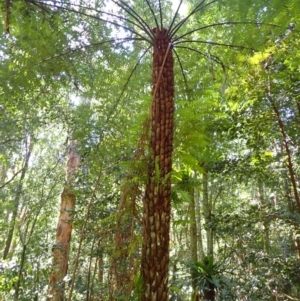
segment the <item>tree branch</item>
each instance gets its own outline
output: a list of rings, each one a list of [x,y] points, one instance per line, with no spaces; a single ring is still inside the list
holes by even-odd
[[[14,174],[11,179],[6,182],[2,185],[1,184],[0,189],[4,188],[6,185],[13,181],[16,176],[21,172],[22,172],[23,168],[21,169]]]

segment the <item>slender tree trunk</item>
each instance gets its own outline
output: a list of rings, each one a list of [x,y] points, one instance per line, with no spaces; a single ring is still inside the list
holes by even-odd
[[[203,174],[203,209],[204,217],[206,225],[206,229],[207,247],[207,256],[213,258],[213,229],[209,226],[211,222],[211,214],[212,208],[211,204],[209,200],[208,189],[208,175],[206,171],[204,171]]]
[[[208,186],[208,175],[207,171],[204,171],[203,174],[203,209],[204,217],[206,225],[206,229],[207,251],[207,258],[209,258],[209,260],[213,260],[214,256],[213,251],[214,233],[212,227],[210,226],[212,219],[211,215],[212,213],[212,201],[211,203],[209,199]],[[203,290],[203,301],[214,301],[215,299],[215,287],[213,283],[208,283],[208,287],[207,285]],[[208,264],[207,259],[204,259],[204,264]]]
[[[20,296],[21,291],[22,293],[21,285],[23,280],[25,263],[26,263],[26,253],[28,244],[29,244],[35,229],[35,226],[37,222],[39,214],[42,208],[42,205],[35,214],[33,220],[27,222],[25,222],[21,220],[26,219],[26,209],[23,210],[23,214],[21,214],[19,222],[20,224],[23,222],[25,223],[25,230],[23,234],[20,231],[19,234],[20,242],[22,246],[22,251],[20,260],[19,264],[19,268],[18,275],[15,287],[14,301],[15,301],[19,300]],[[38,292],[37,291],[33,300],[37,300],[38,296]],[[36,279],[37,277],[38,279],[38,271],[36,271],[37,275]],[[30,222],[31,226],[29,227]]]
[[[6,259],[9,253],[11,247],[13,236],[15,229],[16,221],[18,213],[19,205],[23,187],[23,181],[25,177],[26,173],[28,169],[28,165],[32,150],[33,147],[33,143],[31,137],[29,136],[27,140],[28,147],[27,152],[25,158],[24,166],[21,173],[20,180],[17,187],[16,194],[14,198],[14,204],[13,208],[11,221],[10,223],[4,250],[3,255],[3,259]]]
[[[266,254],[270,254],[270,244],[269,229],[270,223],[268,220],[264,220],[263,222],[264,228],[264,251]],[[258,184],[259,192],[259,196],[260,202],[263,207],[267,207],[268,205],[265,200],[264,193],[264,189],[262,180],[259,180]]]
[[[23,245],[23,249],[22,249],[20,265],[18,275],[18,279],[15,288],[14,301],[20,300],[19,299],[19,295],[21,286],[21,282],[23,277],[24,267],[26,252],[27,244]]]
[[[298,212],[300,212],[300,198],[297,185],[294,168],[292,160],[292,158],[288,141],[288,136],[285,130],[284,124],[281,118],[280,113],[272,97],[271,90],[270,78],[268,78],[268,84],[266,89],[267,99],[268,99],[275,114],[281,134],[283,139],[283,143],[285,150],[287,158],[287,165],[293,190],[296,203],[298,208]]]
[[[284,180],[284,185],[285,195],[287,202],[287,206],[290,213],[295,214],[296,211],[297,213],[297,208],[295,203],[293,199],[293,195],[290,183],[289,182],[289,175],[287,170],[285,169],[282,174],[282,176]],[[295,226],[291,231],[291,232],[290,236],[293,241],[298,258],[300,258],[300,240],[298,236],[296,234],[298,230]],[[295,255],[291,252],[291,248],[290,250],[286,255],[286,256]],[[283,148],[283,144],[281,147],[281,152],[283,153],[284,152]]]
[[[87,277],[86,294],[86,301],[90,301],[92,298],[92,291],[93,283],[95,272],[95,268],[97,265],[97,260],[96,258],[95,263],[93,266],[94,260],[93,261],[95,249],[97,246],[95,247],[96,242],[96,238],[94,237],[90,253],[89,260],[88,273]]]
[[[189,205],[190,221],[190,230],[191,256],[191,261],[196,262],[198,259],[197,253],[198,249],[197,229],[196,215],[195,204],[194,189],[191,189],[190,193],[191,199],[191,201]]]
[[[154,40],[153,67],[153,85],[151,115],[150,150],[150,157],[148,169],[148,177],[145,190],[143,222],[143,237],[142,252],[141,273],[143,284],[142,301],[166,301],[168,298],[168,277],[169,255],[169,239],[171,207],[171,181],[170,174],[172,169],[173,131],[174,95],[174,88],[173,59],[170,40],[167,36],[167,29],[153,29],[156,36]]]
[[[272,97],[271,92],[270,81],[270,77],[268,80],[267,93],[267,97],[272,107],[276,117],[278,124],[283,140],[283,145],[286,153],[287,159],[287,165],[290,178],[293,189],[295,201],[297,206],[298,212],[300,212],[300,197],[299,195],[297,182],[296,180],[295,169],[292,161],[292,157],[289,145],[289,139],[285,129],[284,124],[280,115],[280,113]],[[296,235],[294,235],[294,241],[297,252],[298,258],[300,258],[300,241],[298,237],[298,231],[296,231]]]
[[[99,283],[102,289],[104,282],[104,258],[103,251],[98,245],[97,267],[97,278]]]
[[[136,213],[136,204],[137,200],[142,198],[142,191],[140,188],[140,183],[134,180],[135,177],[142,177],[145,173],[145,168],[138,168],[130,168],[122,188],[122,194],[121,201],[118,207],[115,234],[114,241],[115,239],[115,251],[112,257],[112,261],[109,274],[109,300],[124,299],[124,297],[130,295],[134,286],[134,281],[140,262],[138,259],[138,245],[139,245],[135,231],[136,227],[140,227],[141,225]],[[143,125],[142,133],[139,139],[138,143],[132,162],[137,162],[145,158],[145,153],[148,139],[150,119],[148,116]]]
[[[190,190],[191,201],[189,206],[190,218],[190,243],[191,257],[190,255],[191,262],[197,262],[198,260],[198,246],[197,225],[196,216],[195,199],[195,195],[194,188]],[[192,287],[193,289],[191,297],[191,301],[195,301],[199,300],[197,284],[197,273],[196,273],[192,270],[191,274],[192,280]]]
[[[118,215],[116,223],[115,236],[115,251],[112,257],[110,276],[110,300],[121,300],[132,293],[134,285],[134,280],[138,267],[140,263],[137,258],[137,248],[138,244],[136,235],[135,234],[135,228],[137,223],[136,212],[136,202],[141,192],[138,183],[130,184],[130,179],[132,182],[133,176],[140,175],[140,174],[137,170],[135,174],[131,173],[128,174],[125,185],[124,185],[122,198],[118,208]],[[134,157],[137,161],[140,159],[141,154],[136,153]]]
[[[53,255],[53,264],[49,282],[48,301],[62,301],[64,298],[64,278],[67,274],[69,257],[70,244],[72,228],[72,224],[75,206],[75,196],[71,186],[74,186],[73,180],[80,163],[80,159],[78,154],[76,151],[76,142],[73,140],[70,144],[69,156],[67,166],[67,179],[66,184],[61,195],[60,213],[56,233],[56,242],[52,249]]]
[[[200,203],[199,192],[197,191],[195,200],[195,204],[196,216],[197,227],[198,249],[198,260],[201,262],[203,262],[205,257],[205,255],[203,247],[202,233],[202,229],[201,214]]]

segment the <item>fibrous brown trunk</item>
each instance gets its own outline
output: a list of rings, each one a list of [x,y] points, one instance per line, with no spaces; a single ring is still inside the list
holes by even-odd
[[[49,282],[48,301],[60,301],[64,300],[64,278],[67,274],[69,257],[70,244],[72,229],[72,224],[75,206],[75,196],[72,189],[74,177],[80,164],[80,159],[78,154],[76,151],[76,142],[72,141],[70,145],[69,156],[67,166],[67,182],[61,195],[61,200],[60,211],[56,234],[56,241],[52,249],[53,255],[53,264]]]
[[[170,175],[172,168],[173,119],[174,107],[174,89],[173,58],[171,50],[171,42],[167,35],[167,29],[153,29],[155,33],[153,59],[153,86],[151,111],[150,156],[148,170],[148,177],[145,190],[143,224],[143,236],[142,255],[141,272],[143,284],[142,301],[166,301],[168,298],[168,276],[169,254],[170,207],[171,195],[171,180]]]
[[[215,288],[214,284],[210,283],[209,282],[208,287],[205,288],[203,294],[204,292],[203,297],[203,301],[214,301],[215,299]]]

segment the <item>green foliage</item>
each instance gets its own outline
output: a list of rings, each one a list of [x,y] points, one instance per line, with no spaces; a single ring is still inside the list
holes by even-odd
[[[195,278],[193,279],[197,279],[197,285],[201,291],[202,290],[208,287],[208,283],[209,283],[213,284],[216,288],[220,287],[220,283],[217,277],[220,272],[219,269],[220,269],[220,265],[219,263],[215,263],[213,262],[213,258],[209,257],[207,257],[204,262],[194,262],[196,263],[187,262],[185,263],[187,267],[190,267],[192,271]]]
[[[142,232],[142,191],[146,182],[149,128],[142,126],[149,113],[151,82],[151,50],[140,59],[147,46],[140,40],[108,43],[102,42],[119,36],[133,36],[128,32],[93,17],[105,17],[99,11],[111,9],[128,18],[127,14],[103,1],[93,1],[92,18],[86,15],[89,1],[72,11],[69,1],[56,2],[10,1],[10,33],[0,37],[0,245],[1,256],[4,249],[16,202],[19,202],[11,250],[6,261],[0,261],[0,300],[11,300],[20,284],[19,300],[45,299],[52,256],[51,249],[55,234],[60,193],[64,184],[68,142],[73,139],[77,140],[82,161],[76,180],[76,207],[69,267],[71,279],[80,236],[84,235],[75,284],[74,300],[83,300],[89,294],[106,300],[113,294],[112,261],[121,252],[115,250],[116,223],[123,217],[125,222],[124,233],[129,229],[136,239],[128,244],[128,252],[139,263]],[[299,179],[299,69],[300,55],[299,18],[300,8],[297,0],[250,0],[203,1],[210,4],[189,19],[176,34],[177,37],[198,28],[228,20],[236,23],[207,27],[183,37],[187,42],[173,46],[180,60],[175,55],[176,123],[173,162],[172,183],[173,229],[171,235],[171,263],[180,270],[170,271],[172,300],[190,300],[191,269],[200,291],[212,283],[217,289],[216,300],[273,300],[299,299],[299,261],[296,246],[300,221],[292,191],[282,136],[274,111],[266,96],[266,88],[269,79],[273,99],[279,111],[288,140],[295,176]],[[191,217],[189,210],[193,196],[199,203],[199,217],[202,228],[197,233],[205,248],[205,232],[214,231],[214,261],[209,256],[206,263],[189,261]],[[205,170],[209,177],[208,187],[211,216],[209,223],[205,223],[203,212],[203,193],[201,175]],[[129,4],[153,29],[156,25],[146,1],[137,0]],[[133,267],[128,270],[128,275],[134,274],[132,294],[121,298],[138,301],[142,289],[140,274]],[[164,25],[170,24],[173,12],[171,1],[162,1]],[[33,149],[25,175],[21,182],[29,140],[33,140]],[[102,256],[104,260],[99,270],[103,272],[103,280],[97,279],[98,261]],[[184,1],[189,12],[200,1]],[[3,26],[7,15],[3,1],[0,16]],[[158,19],[159,1],[151,1]],[[129,189],[125,207],[121,207],[125,189]],[[141,33],[141,29],[130,22],[122,20],[129,26]],[[155,162],[156,178],[160,176],[159,163]],[[126,206],[135,199],[134,210]],[[24,251],[23,273],[19,274]],[[188,271],[180,263],[184,257]],[[138,150],[140,157],[136,157],[137,145],[143,145]],[[63,4],[67,9],[54,7]],[[21,186],[20,198],[16,193]]]

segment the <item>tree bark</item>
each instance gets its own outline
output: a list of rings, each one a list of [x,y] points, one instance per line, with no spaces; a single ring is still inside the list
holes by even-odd
[[[173,58],[171,50],[171,42],[167,35],[167,29],[153,29],[155,36],[153,43],[154,50],[153,55],[153,85],[151,113],[150,148],[148,171],[148,175],[143,202],[144,207],[143,218],[143,237],[142,252],[141,273],[143,284],[142,301],[166,301],[168,298],[168,279],[170,216],[171,210],[171,181],[170,174],[172,169],[173,131],[174,95],[174,87]]]
[[[204,290],[203,295],[203,301],[214,301],[215,299],[215,288],[214,284],[210,283],[209,283],[207,288]]]
[[[67,166],[67,179],[66,184],[61,195],[60,213],[57,227],[55,244],[52,249],[53,255],[53,265],[49,280],[48,301],[63,301],[64,297],[64,278],[67,274],[69,257],[70,244],[72,229],[72,224],[75,206],[75,195],[72,189],[74,177],[80,164],[80,159],[78,154],[76,151],[76,141],[72,141],[70,144],[69,156]]]

